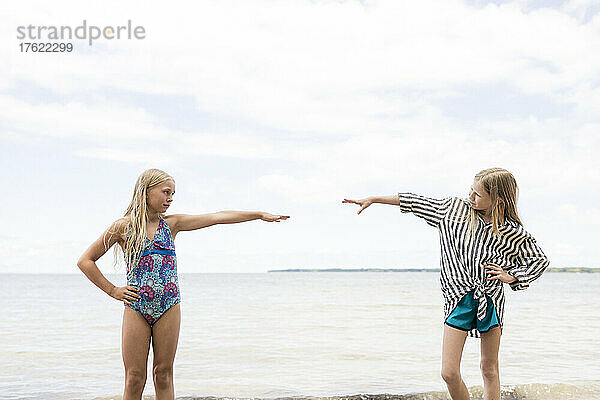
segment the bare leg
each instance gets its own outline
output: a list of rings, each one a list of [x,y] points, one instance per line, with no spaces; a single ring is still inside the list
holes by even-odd
[[[501,334],[501,329],[496,327],[481,335],[481,371],[484,383],[484,400],[500,400],[500,385],[499,376],[498,357]]]
[[[124,307],[122,330],[122,354],[125,371],[125,386],[123,400],[141,400],[147,374],[147,364],[150,341],[150,335],[151,331],[150,327],[142,316],[137,312],[128,307]]]
[[[467,336],[467,332],[444,325],[444,332],[442,354],[442,377],[446,383],[452,400],[469,400],[469,393],[461,377],[460,370],[460,364],[465,341]]]
[[[176,304],[163,314],[159,320],[153,325],[152,332],[152,342],[154,355],[153,370],[153,377],[155,388],[156,400],[174,400],[173,365],[178,342],[180,326],[180,305]]]

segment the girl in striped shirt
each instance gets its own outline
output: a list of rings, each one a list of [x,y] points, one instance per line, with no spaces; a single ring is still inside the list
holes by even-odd
[[[489,400],[501,399],[498,366],[498,355],[504,312],[504,284],[508,284],[512,290],[524,290],[545,271],[549,262],[533,237],[525,231],[519,218],[516,207],[518,188],[512,173],[500,168],[490,168],[482,171],[475,176],[468,200],[454,197],[439,200],[409,193],[387,196],[370,197],[360,200],[344,199],[343,203],[354,203],[360,206],[358,214],[373,203],[398,205],[403,213],[411,212],[439,230],[441,249],[441,284],[444,300],[445,318],[442,357],[442,376],[453,400],[469,399],[469,394],[460,374],[460,364],[466,336],[481,337],[481,371],[484,382],[484,399]]]

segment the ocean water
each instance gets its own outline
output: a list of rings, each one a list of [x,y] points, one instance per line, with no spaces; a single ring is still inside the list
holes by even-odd
[[[447,399],[440,375],[443,310],[437,272],[314,272],[304,273],[222,274],[180,274],[182,326],[174,373],[177,398],[339,398],[355,400],[374,399]],[[27,275],[1,274],[0,278],[0,302],[3,312],[0,322],[0,399],[120,399],[124,383],[120,349],[120,328],[123,304],[111,299],[80,275]],[[524,292],[512,292],[508,287],[505,326],[500,349],[500,368],[503,399],[600,399],[600,274],[548,273]],[[462,365],[462,375],[475,398],[482,398],[478,339],[467,338]],[[123,275],[108,276],[114,284],[124,285]],[[144,393],[153,398],[152,380],[150,375]]]

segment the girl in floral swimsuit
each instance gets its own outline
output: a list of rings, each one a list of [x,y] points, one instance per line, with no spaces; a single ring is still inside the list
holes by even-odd
[[[146,380],[149,349],[152,341],[154,357],[152,372],[157,400],[174,399],[173,364],[179,335],[180,319],[180,298],[174,240],[178,232],[195,230],[217,224],[239,223],[259,219],[270,222],[278,222],[290,217],[261,212],[227,211],[198,215],[164,215],[173,200],[175,182],[168,174],[155,168],[143,172],[137,180],[133,196],[124,217],[114,222],[84,253],[78,261],[79,268],[93,283],[110,296],[125,304],[122,329],[122,353],[125,370],[125,384],[123,400],[141,399]],[[96,265],[96,261],[116,243],[115,252],[122,248],[127,266],[127,286],[118,287],[108,281]]]
[[[176,257],[173,239],[169,226],[165,220],[159,215],[158,228],[152,240],[146,238],[146,246],[137,263],[133,268],[128,269],[127,280],[128,285],[139,289],[138,293],[141,298],[134,303],[125,305],[137,311],[146,319],[147,323],[151,326],[169,309],[180,302],[180,298],[176,265]]]

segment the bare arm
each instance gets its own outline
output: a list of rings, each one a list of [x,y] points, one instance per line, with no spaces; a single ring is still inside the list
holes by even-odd
[[[356,200],[344,199],[341,203],[351,203],[360,205],[361,207],[358,212],[359,214],[366,208],[372,204],[375,203],[394,205],[399,206],[399,200],[398,195],[390,195],[388,196],[373,196],[365,198],[360,200]]]
[[[102,256],[116,243],[123,242],[122,234],[123,228],[123,221],[119,220],[112,224],[82,255],[78,261],[77,265],[90,281],[111,297],[124,302],[128,304],[139,299],[139,295],[136,294],[137,289],[131,286],[117,287],[108,280],[101,272],[95,262]]]
[[[442,219],[445,215],[452,203],[452,198],[447,198],[440,200],[410,193],[398,193],[397,195],[383,196],[374,196],[359,200],[352,200],[344,199],[343,203],[352,203],[360,205],[359,214],[367,207],[374,203],[386,204],[399,206],[401,212],[406,213],[411,213],[418,217],[423,219],[431,226],[437,227]]]
[[[260,219],[269,222],[279,222],[288,219],[290,216],[278,215],[273,215],[265,212],[255,211],[222,211],[214,213],[197,215],[188,215],[180,214],[167,217],[173,221],[172,228],[174,236],[178,231],[189,231],[199,229],[218,224],[228,224],[245,222]]]

